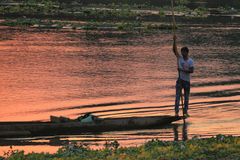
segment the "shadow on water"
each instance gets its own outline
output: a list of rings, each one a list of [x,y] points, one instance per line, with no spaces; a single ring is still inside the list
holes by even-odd
[[[240,95],[240,88],[235,88],[237,89],[231,89],[219,91],[216,91],[202,92],[193,93],[190,95],[195,96],[201,96],[216,97],[229,97],[236,96]]]
[[[173,111],[173,105],[163,105],[161,106],[149,106],[133,107],[129,108],[113,109],[109,109],[98,111],[93,111],[90,113],[96,114],[99,116],[106,116],[110,117],[113,116],[117,116],[130,115],[136,113],[154,112],[167,111]],[[197,107],[196,109],[200,110],[202,109],[211,108],[211,105],[217,104],[221,105],[220,104],[224,105],[228,103],[240,102],[240,100],[214,100],[216,101],[198,102],[191,103],[188,105],[192,106],[197,105],[202,105],[202,107]],[[87,112],[80,112],[72,114],[76,116],[77,115],[84,114]],[[195,110],[192,108],[190,108],[190,110]],[[130,111],[131,112],[126,112],[126,111]],[[195,95],[198,96],[200,95]],[[146,110],[147,108],[147,112]]]
[[[86,31],[85,34],[86,37],[85,38],[90,40],[94,40],[104,38],[114,38],[123,39],[127,39],[133,37],[131,38],[139,37],[140,35],[134,32],[126,32],[122,31],[114,32],[104,31],[100,31],[94,32],[96,31],[89,31],[91,32]],[[75,36],[74,34],[71,36]]]
[[[21,138],[16,138],[0,139],[0,146],[54,146],[62,146],[67,145],[73,142],[76,143],[80,143],[88,145],[91,147],[91,143],[97,144],[99,141],[99,145],[102,142],[110,141],[114,139],[117,139],[120,143],[126,141],[133,141],[139,139],[146,139],[151,140],[152,138],[150,137],[155,137],[155,138],[160,140],[183,141],[188,140],[188,125],[190,124],[185,121],[182,122],[184,123],[178,124],[173,124],[166,126],[154,129],[148,130],[143,130],[139,131],[139,130],[128,132],[114,132],[110,133],[112,138],[108,137],[109,132],[106,132],[98,134],[90,134],[92,133],[81,135],[74,135],[75,140],[71,140],[72,136],[65,135],[59,136],[43,137]],[[173,133],[173,139],[171,139],[167,138],[169,133]],[[127,135],[127,139],[125,138]]]
[[[142,111],[138,111],[126,112],[115,113],[105,114],[99,114],[99,116],[117,116],[115,115],[119,116],[130,115],[132,114],[145,113],[159,112],[162,111],[160,112],[165,111],[169,111],[169,112],[174,110],[172,109],[154,109],[156,110],[151,110],[145,111],[147,110]]]
[[[141,36],[146,36],[147,34],[151,34],[150,33],[144,33],[144,35],[142,33],[135,31],[128,32],[126,31],[117,31],[113,32],[105,31],[86,31],[83,38],[84,38],[87,44],[93,45],[95,44],[99,46],[109,46],[109,44],[114,45],[134,45],[139,44],[134,41],[130,40],[132,39],[141,38]],[[68,35],[71,37],[73,36],[77,38],[76,35],[72,34],[74,35]]]
[[[212,82],[194,83],[190,85],[193,87],[208,86],[214,86],[227,85],[240,84],[240,80],[236,79],[238,80],[235,80],[221,81]]]
[[[78,109],[89,108],[104,107],[111,106],[115,106],[127,104],[132,104],[139,103],[142,101],[127,101],[123,102],[117,102],[103,103],[97,104],[83,105],[79,106],[65,107],[59,107],[55,109],[50,109],[38,111],[36,112],[47,112],[58,111],[71,110]]]
[[[178,141],[180,140],[184,141],[188,140],[188,123],[184,120],[183,124],[180,125],[176,124],[173,125],[174,140],[174,141]],[[179,132],[179,128],[182,128],[182,134],[181,132],[182,137],[180,137]]]
[[[187,28],[182,28],[182,29],[178,31],[180,35],[184,37],[185,38],[181,41],[185,44],[187,44],[195,46],[205,46],[207,47],[212,46],[208,49],[214,48],[215,46],[219,47],[226,46],[238,47],[239,45],[239,40],[240,32],[239,28],[235,29],[228,28],[227,26],[223,26],[223,27],[218,29],[218,27],[217,26],[213,26],[209,28],[207,27],[201,27],[196,29],[196,28],[191,29]],[[183,35],[180,33],[189,31],[190,29],[191,33],[192,34],[185,34]],[[211,34],[208,33],[211,32]]]

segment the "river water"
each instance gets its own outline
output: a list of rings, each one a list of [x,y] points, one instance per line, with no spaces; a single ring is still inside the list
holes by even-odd
[[[27,121],[38,120],[47,121],[50,115],[63,116],[74,118],[89,111],[100,117],[119,117],[165,115],[174,115],[175,83],[177,78],[176,59],[172,51],[172,36],[170,31],[159,31],[155,33],[131,33],[116,31],[92,31],[58,30],[20,29],[3,27],[0,30],[0,121]],[[106,140],[118,140],[122,146],[130,146],[139,145],[155,137],[164,140],[185,140],[195,136],[206,137],[223,134],[240,136],[240,28],[231,26],[217,27],[198,27],[179,28],[177,35],[179,47],[187,45],[190,49],[190,55],[195,61],[195,71],[192,77],[192,83],[189,112],[191,116],[184,125],[181,121],[173,125],[160,129],[117,132],[109,132],[96,135],[81,135],[71,136],[65,135],[57,137],[38,137],[26,139],[16,139],[0,140],[1,152],[8,150],[10,145],[13,145],[13,149],[23,149],[28,152],[35,151],[55,152],[59,146],[73,141],[82,142],[95,145],[104,144]]]

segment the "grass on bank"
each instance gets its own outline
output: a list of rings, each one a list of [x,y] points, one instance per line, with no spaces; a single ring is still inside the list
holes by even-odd
[[[1,27],[2,26],[19,27],[30,27],[42,29],[67,29],[88,30],[112,30],[133,31],[147,31],[158,30],[162,30],[166,29],[167,30],[171,30],[172,28],[171,24],[161,23],[152,23],[150,22],[148,23],[140,21],[112,21],[114,22],[108,21],[104,22],[100,21],[61,21],[45,19],[29,18],[24,17],[26,18],[9,19],[5,19],[5,20],[0,22]]]
[[[27,0],[23,3],[18,3],[13,5],[12,6],[10,2],[9,5],[0,5],[0,15],[5,17],[14,16],[14,17],[18,16],[25,16],[33,18],[42,17],[62,17],[63,19],[67,18],[71,18],[77,20],[81,19],[85,19],[106,20],[106,19],[113,20],[133,20],[139,18],[143,19],[147,16],[165,16],[171,14],[171,6],[165,5],[167,6],[154,6],[148,5],[143,7],[136,5],[127,5],[129,4],[119,5],[114,4],[106,5],[83,5],[80,3],[75,2],[69,3],[60,3],[56,1],[50,0],[44,0],[40,2],[33,0]],[[185,16],[198,17],[205,17],[211,12],[210,8],[200,6],[195,8],[191,8],[187,7],[184,3],[179,3],[181,4],[176,5],[174,9],[176,13],[181,14]],[[214,8],[215,12],[226,14],[238,14],[240,10],[229,7],[217,7],[219,8]]]
[[[129,148],[120,147],[117,141],[106,143],[105,148],[100,150],[92,150],[87,147],[88,146],[73,144],[60,148],[57,153],[53,154],[43,153],[34,153],[24,154],[24,151],[10,151],[5,154],[7,160],[71,160],[134,160],[152,160],[156,159],[161,160],[201,160],[240,160],[240,137],[218,135],[218,136],[210,138],[204,139],[193,138],[193,139],[186,141],[171,142],[167,141],[153,140],[148,142],[141,146],[137,147],[127,147]]]
[[[0,25],[6,26],[10,26],[44,28],[48,28],[59,29],[63,28],[74,29],[95,30],[96,29],[125,30],[129,31],[133,30],[144,31],[154,30],[171,29],[171,20],[168,16],[171,15],[171,7],[169,6],[156,7],[152,6],[144,6],[144,8],[150,7],[150,9],[141,9],[141,5],[139,10],[139,6],[125,4],[123,5],[118,5],[114,4],[108,5],[95,5],[83,6],[77,3],[69,4],[61,4],[51,0],[45,0],[40,3],[33,0],[27,0],[23,3],[18,3],[14,5],[10,5],[0,6],[0,15],[5,20],[0,22]],[[190,9],[183,3],[175,6],[175,10],[176,14],[182,17],[191,18],[203,18],[209,16],[209,9],[202,7],[198,7],[194,9]],[[225,14],[229,11],[238,11],[231,8],[224,8],[222,7],[215,10]]]

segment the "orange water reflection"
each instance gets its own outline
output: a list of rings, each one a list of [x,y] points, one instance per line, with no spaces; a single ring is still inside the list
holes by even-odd
[[[25,155],[26,154],[34,152],[37,153],[41,152],[48,153],[52,154],[57,152],[57,150],[61,147],[57,146],[38,146],[32,145],[34,146],[11,146],[11,149],[9,146],[3,147],[1,147],[0,151],[0,155],[5,156],[7,155],[4,155],[8,152],[10,152],[14,150],[18,150],[20,151],[24,150]]]
[[[171,52],[171,35],[164,31],[151,35],[142,36],[129,34],[121,38],[122,33],[95,32],[71,31],[64,30],[58,31],[41,31],[34,29],[23,30],[4,28],[0,28],[0,121],[13,121],[48,120],[50,115],[76,117],[87,112],[92,112],[102,117],[117,117],[163,115],[174,115],[173,107],[175,92],[175,83],[177,75],[175,58]],[[239,63],[235,57],[239,52],[239,46],[231,46],[226,43],[208,46],[201,46],[193,43],[194,38],[184,34],[179,37],[179,41],[190,46],[191,55],[195,60],[196,69],[192,80],[190,112],[191,117],[188,121],[188,134],[190,138],[195,135],[208,136],[219,134],[227,134],[240,135],[239,111],[240,99],[240,88]],[[132,144],[137,145],[156,136],[135,135],[131,140],[119,140],[124,145]],[[157,134],[157,137],[169,140],[174,140],[174,131],[170,128],[163,137]],[[111,133],[105,137],[101,137],[100,143],[104,143],[103,139],[108,138],[115,134]],[[229,57],[222,57],[223,52],[228,53]],[[30,151],[32,147],[25,146],[24,149]],[[218,33],[220,37],[227,33]],[[51,146],[47,145],[41,148],[45,149]],[[39,146],[35,146],[33,150],[38,150]],[[80,137],[80,142],[87,137]],[[118,135],[112,137],[119,139]],[[53,147],[54,152],[58,147]],[[93,139],[90,143],[95,143]]]

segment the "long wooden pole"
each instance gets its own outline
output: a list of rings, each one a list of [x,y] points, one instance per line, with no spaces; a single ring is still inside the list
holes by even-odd
[[[171,0],[171,5],[172,17],[173,27],[172,25],[173,35],[176,35],[176,22],[174,12],[174,5],[173,0]]]
[[[173,0],[171,0],[171,4],[172,18],[173,24],[172,28],[173,36],[177,35],[176,34],[176,22],[174,12],[174,5]],[[184,105],[183,101],[182,86],[181,81],[179,81],[180,85],[180,90],[181,88],[180,95],[181,102],[183,117],[184,115]],[[179,68],[179,58],[177,58],[177,68]],[[178,71],[178,74],[180,80],[180,71]]]

